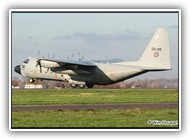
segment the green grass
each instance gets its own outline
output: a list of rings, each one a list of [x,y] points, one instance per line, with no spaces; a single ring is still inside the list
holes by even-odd
[[[142,109],[136,108],[138,109],[118,110],[97,110],[75,111],[26,111],[12,112],[12,127],[15,128],[32,128],[51,127],[49,128],[56,127],[65,128],[70,127],[68,128],[83,127],[81,128],[96,127],[100,128],[103,127],[125,127],[130,128],[137,127],[141,128],[146,127],[152,128],[150,127],[179,127],[176,125],[171,126],[169,125],[156,125],[148,124],[147,121],[152,120],[156,120],[160,121],[164,120],[169,121],[174,121],[178,120],[178,109]]]
[[[62,90],[12,90],[12,104],[15,105],[19,105],[40,104],[78,104],[99,103],[141,103],[148,102],[146,103],[154,102],[152,103],[165,102],[178,102],[178,90],[141,90],[143,89],[137,90],[127,90],[129,89],[121,90],[116,90],[108,89],[110,90],[94,89],[83,89],[85,90],[78,89],[72,90],[74,89],[64,89]]]

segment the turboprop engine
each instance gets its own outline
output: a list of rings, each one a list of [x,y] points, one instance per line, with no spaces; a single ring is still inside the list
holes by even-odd
[[[44,60],[40,60],[40,63],[42,67],[49,68],[53,68],[61,66],[58,64],[58,63]]]

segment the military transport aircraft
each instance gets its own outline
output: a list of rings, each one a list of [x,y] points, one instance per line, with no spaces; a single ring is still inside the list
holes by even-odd
[[[169,46],[168,34],[166,29],[162,28],[158,28],[141,57],[138,61],[128,62],[109,63],[105,63],[90,61],[84,61],[64,60],[56,59],[36,58],[30,57],[24,61],[22,65],[17,65],[14,70],[18,73],[29,78],[29,82],[33,83],[36,80],[52,80],[59,81],[68,82],[72,88],[80,87],[78,88],[85,88],[85,86],[92,88],[95,84],[100,85],[106,85],[111,84],[125,80],[144,73],[151,71],[163,71],[171,69],[170,59]]]

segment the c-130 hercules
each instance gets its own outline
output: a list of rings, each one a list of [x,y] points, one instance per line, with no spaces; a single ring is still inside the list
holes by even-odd
[[[102,63],[90,61],[81,61],[65,60],[53,59],[39,58],[35,58],[29,57],[31,58],[25,60],[22,65],[17,65],[14,70],[18,73],[29,78],[29,82],[33,83],[36,80],[50,80],[68,82],[72,88],[76,88],[78,85],[81,89],[86,87],[91,88],[95,85],[107,85],[119,82],[150,71],[165,71],[171,69],[170,59],[169,46],[168,34],[166,29],[162,28],[158,28],[141,57],[138,61],[129,62],[109,63]]]

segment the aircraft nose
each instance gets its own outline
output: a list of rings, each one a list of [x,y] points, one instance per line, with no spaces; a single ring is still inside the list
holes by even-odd
[[[17,65],[14,69],[14,71],[20,74],[21,74],[20,65]]]

